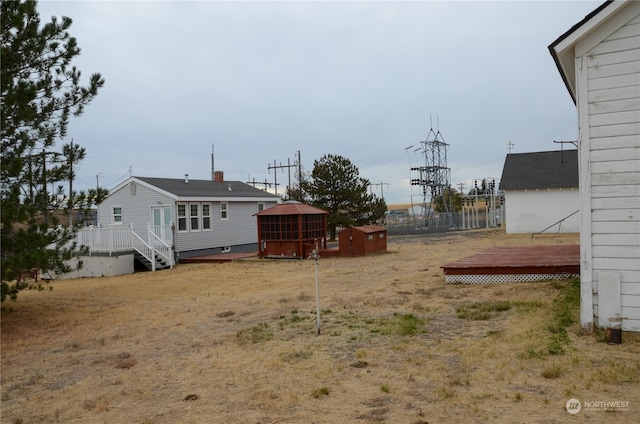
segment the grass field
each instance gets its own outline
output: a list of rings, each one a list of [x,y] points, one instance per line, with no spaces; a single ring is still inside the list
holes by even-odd
[[[181,265],[172,270],[140,273],[114,278],[68,280],[51,283],[53,290],[21,292],[17,302],[5,302],[1,324],[1,423],[361,423],[625,423],[640,422],[640,336],[624,332],[622,345],[608,345],[601,332],[589,338],[579,334],[577,285],[573,280],[514,284],[446,285],[440,266],[493,246],[578,243],[578,235],[507,236],[502,230],[481,230],[454,234],[389,238],[388,253],[369,257],[320,259],[317,267],[320,284],[321,334],[317,335],[314,260],[248,260],[229,263]],[[585,407],[585,402],[626,402],[628,407],[613,411]],[[583,402],[583,410],[572,416],[564,407],[572,397]]]

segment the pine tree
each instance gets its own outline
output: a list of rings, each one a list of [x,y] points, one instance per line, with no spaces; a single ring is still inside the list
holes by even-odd
[[[363,225],[375,223],[383,218],[386,211],[386,203],[373,194],[368,193],[369,181],[360,177],[358,168],[347,159],[341,156],[328,154],[324,156],[319,160],[314,161],[314,167],[309,181],[305,181],[303,185],[304,190],[309,196],[312,205],[328,211],[327,224],[331,239],[336,239],[336,227],[347,227],[355,225]]]
[[[67,31],[73,22],[66,16],[59,21],[54,17],[41,27],[35,1],[2,1],[1,5],[1,123],[1,162],[0,166],[1,188],[1,258],[2,302],[8,296],[14,299],[21,288],[20,284],[9,285],[23,270],[36,269],[58,272],[69,271],[67,262],[79,247],[69,243],[74,239],[74,229],[57,226],[61,213],[56,211],[86,207],[102,198],[106,193],[100,190],[83,193],[70,193],[65,196],[61,181],[73,181],[73,165],[85,155],[84,149],[69,143],[59,151],[54,150],[56,141],[66,136],[69,117],[81,115],[84,107],[93,99],[104,82],[100,74],[92,74],[87,87],[80,85],[81,73],[70,61],[81,53],[77,42]],[[57,189],[50,193],[47,188],[58,183]]]

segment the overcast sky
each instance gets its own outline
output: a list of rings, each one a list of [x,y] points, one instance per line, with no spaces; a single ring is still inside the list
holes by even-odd
[[[394,2],[94,1],[42,1],[37,6],[43,22],[52,16],[73,18],[71,31],[83,52],[74,62],[87,80],[90,74],[100,72],[107,83],[81,117],[72,118],[66,139],[87,148],[87,157],[80,165],[74,188],[113,187],[131,174],[135,176],[210,179],[214,147],[215,169],[223,171],[226,180],[273,182],[275,172],[267,166],[293,164],[300,150],[303,170],[311,171],[314,161],[326,154],[342,155],[352,161],[373,185],[371,189],[390,204],[422,201],[419,188],[410,186],[411,167],[424,165],[424,157],[415,150],[434,128],[449,145],[447,158],[454,186],[465,182],[467,190],[474,178],[499,178],[510,141],[513,153],[561,149],[552,141],[577,139],[576,109],[546,47],[599,5],[601,1],[468,2],[448,1]],[[277,172],[278,183],[288,183],[287,169]]]

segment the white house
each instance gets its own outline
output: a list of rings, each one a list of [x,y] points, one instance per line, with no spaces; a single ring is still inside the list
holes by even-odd
[[[567,233],[580,231],[579,210],[580,206],[578,176],[577,150],[565,150],[527,153],[507,154],[500,182],[500,189],[504,191],[504,219],[507,234],[525,233],[536,233],[550,231]]]
[[[149,241],[148,227],[172,227],[170,232],[158,232],[157,235],[164,240],[172,240],[174,249],[178,258],[217,253],[224,251],[245,251],[257,249],[257,229],[254,214],[278,203],[279,197],[239,181],[224,181],[222,173],[218,171],[216,180],[201,180],[137,177],[131,177],[113,189],[105,200],[98,208],[98,224],[104,227],[131,226],[144,240]]]
[[[151,268],[172,266],[175,259],[225,252],[244,252],[257,250],[257,229],[254,214],[278,203],[279,197],[239,181],[224,181],[222,172],[216,172],[215,180],[198,180],[140,177],[131,177],[113,189],[98,207],[98,228],[82,229],[79,233],[79,242],[90,247],[94,253],[122,254],[134,250],[141,261]]]
[[[581,321],[584,331],[589,334],[595,326],[640,332],[640,1],[607,1],[552,43],[549,49],[572,98],[577,106],[579,135],[578,140],[581,207]]]

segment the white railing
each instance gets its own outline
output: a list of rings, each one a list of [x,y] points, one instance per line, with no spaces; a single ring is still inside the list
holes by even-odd
[[[165,259],[171,268],[172,268],[174,264],[172,252],[172,248],[169,244],[159,237],[157,236],[155,232],[151,231],[152,226],[150,226],[148,234],[149,236],[149,243],[154,249],[156,253]]]
[[[77,231],[77,240],[79,245],[83,245],[88,247],[90,252],[111,253],[127,251],[132,249],[131,235],[134,229],[130,227],[116,228],[107,228],[89,227],[80,229]]]
[[[149,243],[145,242],[134,230],[132,226],[119,228],[109,227],[110,228],[89,227],[79,229],[77,233],[77,240],[78,244],[88,247],[90,253],[106,253],[110,254],[120,252],[135,250],[143,256],[151,263],[153,272],[156,264],[155,253],[164,258],[171,268],[174,264],[171,243],[164,240],[157,235],[168,235],[165,226],[149,226],[148,231],[149,239]]]
[[[168,225],[153,225],[149,222],[148,224],[149,243],[154,244],[155,240],[160,240],[163,245],[171,245],[173,238],[173,231],[174,229],[172,224]]]
[[[132,231],[132,236],[131,240],[133,249],[134,249],[143,256],[151,263],[152,271],[155,271],[156,262],[155,259],[155,249],[151,246],[146,243],[139,235]]]

